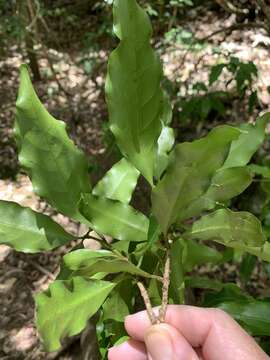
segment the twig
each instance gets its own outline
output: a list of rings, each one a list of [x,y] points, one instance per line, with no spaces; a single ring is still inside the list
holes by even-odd
[[[154,325],[158,323],[157,319],[153,311],[153,310],[149,296],[147,291],[143,284],[144,283],[138,282],[137,285],[139,288],[142,298],[143,298],[147,313],[149,318],[152,325]]]
[[[248,23],[244,23],[234,24],[228,27],[225,27],[217,30],[212,33],[211,34],[199,39],[196,40],[202,42],[203,42],[208,40],[214,36],[219,34],[223,32],[230,32],[230,33],[234,31],[243,29],[248,28],[263,28],[264,30],[268,30],[267,29],[264,23],[260,22],[246,22]]]
[[[69,92],[69,91],[65,89],[61,82],[58,78],[57,74],[54,68],[54,66],[51,60],[49,53],[49,49],[46,49],[44,45],[41,43],[45,57],[46,58],[52,73],[54,79],[58,86],[59,90],[63,92],[67,97],[69,100],[72,95],[73,97],[73,94]]]
[[[167,253],[165,266],[164,271],[163,279],[162,296],[162,303],[160,308],[158,317],[155,316],[148,293],[146,289],[142,283],[140,282],[137,283],[138,286],[145,305],[148,316],[152,325],[163,323],[165,322],[165,317],[168,304],[168,296],[170,281],[170,263],[169,250]]]
[[[166,262],[165,264],[163,280],[162,297],[162,302],[161,306],[159,310],[159,314],[158,321],[161,323],[165,321],[165,317],[168,304],[168,294],[170,282],[170,259],[169,252],[167,252]]]
[[[248,9],[242,9],[237,7],[229,1],[227,0],[216,0],[217,3],[225,10],[231,13],[238,14],[248,14]]]
[[[267,20],[267,26],[266,26],[269,33],[270,31],[270,8],[268,4],[266,4],[265,0],[256,0],[256,1],[261,9],[265,15]]]
[[[36,4],[36,8],[37,6],[36,14],[33,8],[32,4],[30,0],[27,0],[27,5],[31,18],[31,23],[27,26],[27,30],[30,31],[33,26],[35,29],[36,34],[37,32],[36,23],[39,17],[40,9],[40,5],[37,1]]]
[[[29,259],[30,260],[27,260],[28,263],[34,267],[39,271],[43,273],[44,275],[48,276],[51,280],[55,280],[55,276],[49,271],[37,263]]]

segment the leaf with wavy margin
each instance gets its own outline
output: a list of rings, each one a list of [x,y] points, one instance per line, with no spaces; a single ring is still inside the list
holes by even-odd
[[[105,88],[110,120],[110,127],[115,137],[120,150],[152,185],[157,149],[157,141],[161,131],[161,117],[163,116],[164,96],[160,86],[162,75],[162,67],[150,44],[150,39],[152,32],[150,21],[145,11],[139,6],[135,0],[114,0],[114,31],[120,42],[117,48],[111,53],[108,64],[108,71]]]
[[[192,238],[206,241],[211,240],[232,248],[253,254],[266,261],[270,261],[270,243],[266,242],[266,238],[263,231],[260,221],[252,214],[247,212],[234,212],[228,209],[220,209],[212,213],[204,216],[193,224],[191,230],[184,235],[188,238]]]
[[[87,192],[91,191],[88,173],[88,163],[85,156],[74,144],[69,138],[66,132],[65,123],[57,120],[50,115],[40,101],[37,96],[31,82],[26,65],[22,65],[20,71],[20,85],[18,97],[16,104],[16,124],[15,131],[19,146],[19,159],[20,163],[27,171],[32,181],[34,192],[38,195],[44,198],[56,209],[62,213],[71,217],[76,220],[84,221],[78,211],[77,205],[82,192]]]
[[[91,194],[83,194],[80,204],[80,210],[84,217],[91,223],[94,230],[98,233],[105,234],[119,240],[140,241],[145,241],[147,238],[147,234],[149,225],[149,221],[147,217],[130,206],[121,202],[100,197],[97,197]]]
[[[73,336],[80,333],[86,327],[88,319],[95,314],[115,286],[115,284],[110,282],[98,280],[87,280],[81,277],[76,277],[71,280],[65,281],[57,280],[52,283],[47,291],[39,294],[35,297],[36,303],[37,326],[44,343],[44,346],[47,351],[57,351],[61,346],[61,340],[68,336]]]
[[[204,138],[191,142],[187,142],[177,145],[170,156],[170,163],[164,176],[154,189],[152,196],[152,201],[153,213],[159,222],[165,234],[168,228],[172,223],[182,220],[187,207],[198,198],[205,193],[211,183],[211,179],[219,168],[221,168],[228,154],[231,142],[237,138],[240,132],[238,129],[228,126],[222,126],[214,129]]]
[[[47,251],[63,245],[70,241],[75,239],[72,235],[68,233],[59,225],[46,215],[34,211],[29,208],[23,207],[14,202],[0,201],[0,243],[10,246],[16,250],[28,253],[35,253],[43,251]]]

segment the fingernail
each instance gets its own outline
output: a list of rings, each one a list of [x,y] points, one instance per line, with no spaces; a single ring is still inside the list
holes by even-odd
[[[149,353],[153,360],[172,360],[173,358],[173,351],[172,342],[170,338],[170,336],[166,330],[158,329],[151,329],[146,335],[145,341],[147,349]]]

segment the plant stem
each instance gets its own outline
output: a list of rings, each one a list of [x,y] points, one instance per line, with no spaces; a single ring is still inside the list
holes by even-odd
[[[147,291],[142,282],[137,282],[137,287],[138,285],[142,298],[143,298],[147,313],[151,323],[153,325],[157,324],[157,319],[153,311],[153,310],[149,296]]]
[[[160,323],[165,322],[165,317],[168,304],[168,296],[170,281],[170,261],[169,250],[167,253],[165,266],[164,271],[163,281],[162,296],[162,302],[161,306],[159,310],[159,315],[158,319]]]

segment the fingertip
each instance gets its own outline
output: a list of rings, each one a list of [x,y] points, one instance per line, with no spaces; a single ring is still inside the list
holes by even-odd
[[[155,325],[146,330],[145,335],[145,342],[148,353],[151,355],[152,359],[158,360],[165,359],[172,359],[185,360],[187,359],[198,360],[198,356],[194,350],[182,335],[173,327],[169,325],[164,323],[164,324]]]
[[[121,344],[122,345],[115,346],[109,349],[108,354],[108,360],[124,360],[128,359],[133,360],[147,360],[147,358],[144,344],[140,342],[131,339]]]
[[[147,314],[146,311],[141,311],[135,314],[129,315],[125,318],[125,323],[124,321],[125,328],[128,334],[133,338],[141,341],[147,328],[151,327],[151,323]],[[140,334],[139,338],[138,334]]]

